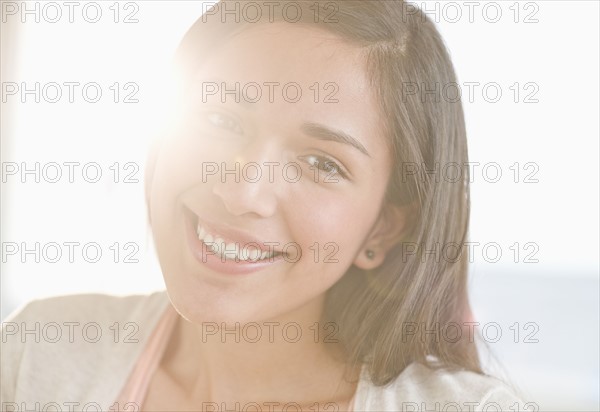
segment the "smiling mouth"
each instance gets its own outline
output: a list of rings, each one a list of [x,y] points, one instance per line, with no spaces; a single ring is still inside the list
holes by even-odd
[[[242,236],[237,236],[229,230],[224,231],[228,233],[220,233],[218,229],[213,229],[212,225],[208,225],[200,220],[198,216],[188,208],[184,208],[189,225],[191,225],[198,240],[205,251],[214,253],[214,257],[219,259],[223,263],[227,262],[245,264],[274,262],[275,261],[287,257],[287,253],[276,249],[282,246],[277,242],[263,242],[247,239]]]
[[[224,238],[217,234],[212,234],[199,223],[196,226],[196,233],[199,240],[203,243],[219,257],[223,259],[229,260],[251,262],[257,262],[271,260],[284,254],[271,248],[265,250],[254,247],[250,244],[244,244],[240,245],[240,242],[225,241]]]

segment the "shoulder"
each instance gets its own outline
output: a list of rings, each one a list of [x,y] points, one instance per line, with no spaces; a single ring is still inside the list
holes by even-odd
[[[77,317],[84,319],[101,319],[128,314],[133,317],[142,318],[148,316],[146,309],[159,308],[166,303],[166,295],[164,291],[143,295],[118,296],[105,294],[80,294],[59,296],[33,300],[20,307],[5,320],[2,324],[13,322],[32,320],[52,320]]]
[[[118,296],[102,294],[81,294],[48,298],[31,301],[14,312],[2,324],[2,398],[17,401],[48,402],[63,391],[68,399],[77,398],[77,394],[86,394],[99,401],[115,392],[126,378],[136,359],[161,316],[170,304],[165,291],[142,295]]]
[[[7,347],[38,343],[48,343],[57,344],[67,342],[72,344],[83,343],[96,343],[95,350],[102,344],[120,340],[119,328],[140,329],[142,335],[152,327],[159,316],[167,308],[168,298],[165,291],[142,295],[117,296],[105,294],[86,294],[68,295],[34,300],[22,306],[2,322],[2,344]]]
[[[451,371],[439,369],[433,369],[418,363],[412,363],[399,376],[388,385],[381,387],[377,387],[368,382],[364,384],[362,404],[365,411],[413,411],[436,410],[454,410],[475,411],[488,410],[501,411],[522,410],[525,404],[510,386],[497,378],[469,371]]]

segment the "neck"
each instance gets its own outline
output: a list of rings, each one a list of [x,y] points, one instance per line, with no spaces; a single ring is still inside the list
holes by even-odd
[[[189,322],[180,317],[163,361],[164,367],[178,384],[191,401],[247,405],[253,403],[263,404],[274,403],[283,404],[295,402],[301,405],[310,405],[316,403],[342,403],[350,399],[354,394],[360,371],[356,368],[348,373],[342,358],[341,346],[336,340],[336,325],[322,322],[323,298],[295,311],[268,320],[239,324],[204,323],[200,325]]]

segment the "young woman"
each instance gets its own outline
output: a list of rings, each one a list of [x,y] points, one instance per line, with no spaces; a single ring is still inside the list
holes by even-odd
[[[97,324],[109,339],[81,339],[56,345],[44,340],[4,344],[2,401],[14,405],[78,403],[75,409],[174,411],[275,410],[383,411],[417,410],[507,410],[524,405],[504,383],[482,373],[473,337],[467,294],[466,240],[469,214],[468,172],[452,182],[428,172],[449,163],[463,165],[468,161],[465,127],[461,102],[441,92],[457,81],[449,56],[435,27],[423,13],[401,1],[316,1],[255,3],[223,1],[208,9],[184,37],[177,54],[183,85],[177,125],[154,149],[147,166],[146,188],[149,217],[167,292],[123,298],[95,295],[60,297],[31,303],[10,320],[24,326],[37,322]],[[123,337],[130,327],[135,339]]]

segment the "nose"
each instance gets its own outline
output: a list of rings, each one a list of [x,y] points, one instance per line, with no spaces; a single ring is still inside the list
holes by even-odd
[[[233,161],[221,163],[219,173],[215,176],[216,180],[211,191],[221,199],[226,210],[233,215],[238,216],[250,214],[265,218],[271,216],[276,212],[278,200],[276,190],[277,182],[275,171],[277,162],[263,149],[236,156]]]

